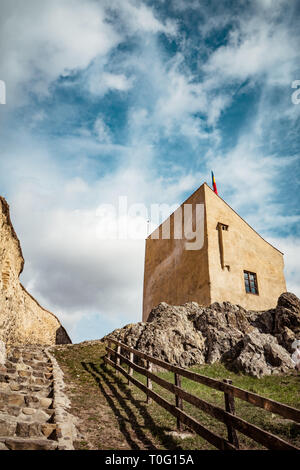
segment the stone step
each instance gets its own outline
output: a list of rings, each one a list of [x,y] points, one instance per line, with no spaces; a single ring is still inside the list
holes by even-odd
[[[28,422],[38,419],[44,423],[54,423],[54,413],[55,413],[53,408],[41,408],[32,406],[32,407],[28,406],[22,407],[16,406],[4,405],[0,411],[0,420],[5,419],[5,421],[9,421],[11,418],[13,422],[15,419]]]
[[[19,407],[25,406],[25,396],[17,393],[10,393],[0,392],[0,407],[4,405],[18,406]]]
[[[54,391],[53,384],[53,368],[52,363],[41,346],[14,347],[8,351],[7,360],[4,366],[0,365],[0,450],[61,450],[69,448],[69,445],[62,444],[62,431],[56,423],[57,418],[53,404]]]
[[[56,425],[51,423],[51,424],[46,422],[42,424],[38,422],[18,422],[16,428],[16,436],[26,438],[36,437],[43,438],[49,438],[52,434],[55,440],[56,437]]]
[[[32,367],[26,364],[22,363],[18,363],[14,364],[8,362],[7,361],[5,365],[1,367],[0,372],[2,374],[7,373],[5,372],[11,373],[15,373],[21,371],[36,372],[47,373],[51,373],[53,369],[46,367],[39,367],[41,366]],[[7,372],[10,371],[12,372]]]
[[[39,370],[40,369],[46,371],[44,372],[52,371],[53,367],[51,364],[45,362],[37,361],[25,360],[24,358],[23,363],[23,364],[30,367],[35,370]]]
[[[52,373],[53,369],[52,366],[44,365],[40,365],[42,364],[38,362],[34,364],[29,364],[29,361],[23,362],[19,362],[15,363],[10,361],[6,361],[5,365],[1,367],[0,372],[0,373],[4,373],[9,370],[14,372],[13,373],[17,371],[27,371],[33,373],[33,372],[37,372],[47,374]]]
[[[48,398],[52,395],[53,389],[52,384],[46,385],[39,385],[32,383],[21,383],[13,381],[9,381],[7,382],[0,382],[0,393],[5,393],[10,394],[11,392],[15,393],[19,393],[21,395],[25,395],[36,396],[40,398]]]
[[[19,371],[15,373],[0,373],[0,383],[14,383],[22,385],[23,387],[35,385],[40,386],[45,386],[47,387],[51,385],[53,381],[53,374],[45,374],[38,372],[28,373],[28,371]]]
[[[57,442],[52,440],[44,439],[35,439],[13,438],[0,438],[0,442],[9,450],[57,450],[58,446]]]
[[[14,407],[14,413],[9,414],[10,409],[7,408],[7,412],[2,412],[0,418],[0,436],[6,436],[10,435],[8,430],[6,428],[7,425],[10,428],[17,427],[20,423],[25,425],[29,424],[35,425],[39,424],[40,425],[48,424],[55,425],[55,421],[53,413],[54,410],[51,410],[52,414],[47,413],[47,408],[46,410],[39,408],[32,408],[28,407],[22,408]]]
[[[33,395],[29,394],[25,395],[18,393],[12,393],[0,392],[0,410],[7,406],[13,406],[21,408],[26,407],[34,408],[47,409],[51,407],[53,403],[52,397],[46,397]],[[52,394],[50,391],[50,395]]]

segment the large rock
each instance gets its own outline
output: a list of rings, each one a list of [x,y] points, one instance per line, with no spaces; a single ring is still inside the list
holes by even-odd
[[[291,359],[292,343],[296,338],[300,338],[300,301],[294,294],[286,293],[280,296],[276,309],[260,312],[247,311],[242,307],[226,302],[213,304],[209,307],[203,307],[194,302],[179,306],[173,306],[162,303],[152,310],[147,323],[140,323],[128,325],[111,333],[106,339],[110,336],[136,349],[168,362],[185,367],[195,364],[210,363],[222,361],[229,367],[258,377],[292,370],[295,366]]]
[[[222,354],[231,348],[242,338],[244,334],[253,330],[253,328],[246,318],[246,312],[242,307],[234,305],[228,302],[218,303],[217,302],[208,307],[198,307],[193,314],[188,315],[189,319],[193,321],[195,328],[203,334],[206,339],[205,358],[207,363],[212,363],[220,360]]]
[[[268,375],[288,372],[290,370],[294,368],[294,364],[288,352],[282,347],[278,343],[276,338],[269,334],[260,333],[258,330],[254,330],[254,331],[246,335],[229,351],[223,355],[222,359],[229,367],[237,372],[242,372],[253,376],[260,377],[264,375]]]
[[[275,324],[275,314],[276,310],[274,309],[270,309],[272,310],[262,311],[250,311],[246,313],[248,321],[256,328],[262,333],[270,334],[274,334]]]
[[[274,326],[274,333],[280,344],[284,347],[291,353],[293,352],[292,344],[296,339],[300,339],[300,302],[299,298],[295,295],[287,292],[283,294],[279,297],[277,306],[275,311]]]
[[[197,304],[187,304],[184,306],[170,306],[165,303],[161,303],[151,312],[148,323],[138,323],[134,325],[129,325],[120,330],[115,330],[110,336],[136,349],[173,364],[177,364],[183,367],[195,364],[201,364],[205,362],[205,343],[204,338],[201,332],[196,330],[192,322],[188,318],[188,312],[192,312]]]
[[[24,260],[19,240],[14,230],[10,217],[9,207],[5,199],[0,196],[0,340],[4,341],[8,347],[19,344],[34,344],[53,345],[59,343],[70,343],[71,341],[67,333],[61,325],[57,317],[53,314],[42,307],[38,303],[26,290],[19,281],[19,276],[24,268]]]

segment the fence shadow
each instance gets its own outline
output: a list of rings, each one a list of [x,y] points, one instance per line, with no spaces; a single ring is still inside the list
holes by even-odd
[[[116,375],[114,371],[110,370],[105,364],[97,365],[91,362],[80,362],[83,368],[92,375],[105,399],[117,418],[120,430],[124,436],[129,446],[134,450],[141,450],[141,441],[143,444],[143,449],[157,449],[155,442],[159,441],[165,448],[172,450],[182,450],[179,444],[170,436],[166,435],[165,431],[171,430],[156,424],[149,413],[145,401],[136,399],[133,395],[131,389]],[[144,421],[144,426],[141,427],[134,412],[127,402],[129,402],[136,408],[136,412],[142,416]],[[121,407],[119,408],[115,405],[114,398]],[[121,409],[125,412],[126,417],[122,416]],[[128,423],[132,431],[131,433],[128,429]],[[151,431],[146,434],[143,429]],[[150,432],[154,439],[149,438]],[[111,393],[104,387],[106,386]]]

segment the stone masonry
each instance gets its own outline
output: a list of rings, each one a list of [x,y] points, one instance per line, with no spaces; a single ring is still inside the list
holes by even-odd
[[[62,373],[56,361],[52,356],[47,348],[39,346],[26,346],[22,347],[15,347],[8,351],[5,364],[0,366],[0,450],[74,450],[73,441],[76,436],[75,419],[67,411],[69,403],[63,392],[64,385],[62,378]]]

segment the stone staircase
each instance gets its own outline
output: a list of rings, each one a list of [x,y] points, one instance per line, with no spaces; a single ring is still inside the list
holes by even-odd
[[[53,364],[47,351],[42,346],[26,346],[22,347],[14,347],[9,353],[5,364],[0,367],[0,450],[62,450],[66,448],[61,443],[61,427],[57,423],[54,402],[54,389]]]

